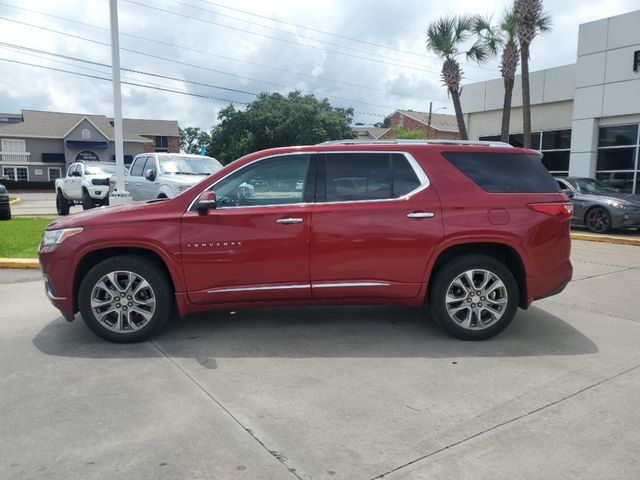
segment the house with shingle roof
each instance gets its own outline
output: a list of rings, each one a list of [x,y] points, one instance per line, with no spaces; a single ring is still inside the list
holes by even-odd
[[[22,110],[21,114],[0,114],[0,175],[20,186],[50,185],[56,178],[63,176],[66,169],[70,164],[78,160],[107,162],[115,160],[115,152],[113,119],[102,115],[69,113],[29,110]],[[141,153],[158,151],[179,153],[179,136],[177,120],[123,119],[123,131],[125,164],[129,164],[134,156]]]
[[[410,110],[397,110],[387,117],[390,121],[390,129],[379,138],[382,139],[395,138],[396,133],[395,129],[399,127],[408,130],[418,130],[424,132],[424,137],[432,139],[450,139],[455,140],[460,139],[460,135],[455,115],[432,113],[431,118],[430,133],[427,135],[429,128],[429,113]]]

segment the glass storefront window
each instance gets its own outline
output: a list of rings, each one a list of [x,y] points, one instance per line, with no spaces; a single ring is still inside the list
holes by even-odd
[[[640,144],[639,125],[635,124],[600,127],[599,132],[599,143],[596,178],[601,180],[622,192],[631,193],[640,193],[640,169],[639,158]]]
[[[637,145],[638,125],[621,125],[619,126],[601,127],[599,134],[599,147],[630,145]]]

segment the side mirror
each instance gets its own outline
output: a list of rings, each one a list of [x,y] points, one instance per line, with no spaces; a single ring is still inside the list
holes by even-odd
[[[196,203],[196,209],[199,215],[206,215],[210,209],[216,209],[217,205],[216,195],[214,191],[209,190],[202,193],[199,197]]]
[[[575,193],[571,190],[567,189],[563,189],[562,192],[562,193],[566,194],[569,198],[571,198],[575,197]]]
[[[147,169],[145,172],[144,176],[147,180],[152,181],[154,181],[156,177],[156,170],[154,169]]]

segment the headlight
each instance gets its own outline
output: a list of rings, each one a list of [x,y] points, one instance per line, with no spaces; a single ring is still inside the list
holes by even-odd
[[[611,206],[618,209],[623,209],[627,207],[627,205],[617,201],[608,201],[607,203]]]
[[[175,191],[179,194],[187,190],[192,186],[189,185],[174,185],[174,187]]]
[[[42,242],[42,246],[49,246],[61,243],[66,239],[83,231],[83,227],[73,227],[75,228],[70,228],[51,230],[45,230]]]

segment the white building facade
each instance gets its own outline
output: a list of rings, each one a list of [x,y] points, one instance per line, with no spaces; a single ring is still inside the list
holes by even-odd
[[[626,192],[640,194],[640,10],[580,25],[577,58],[574,64],[530,73],[532,116],[532,147],[544,153],[543,163],[555,175],[589,176],[598,178]],[[504,96],[503,79],[464,85],[462,101],[470,139],[499,139]],[[510,128],[510,144],[521,145],[522,131],[522,102],[519,75],[515,82]]]

